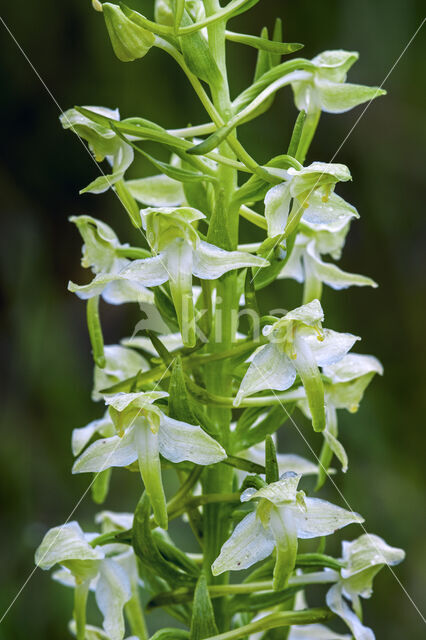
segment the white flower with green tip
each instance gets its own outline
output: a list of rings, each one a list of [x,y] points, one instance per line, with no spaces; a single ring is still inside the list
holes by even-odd
[[[92,395],[93,400],[99,400],[103,399],[103,395],[101,391],[132,377],[142,371],[148,370],[148,364],[145,358],[135,350],[119,345],[106,345],[104,349],[106,364],[102,369],[96,365],[94,369],[94,387]]]
[[[264,328],[263,333],[268,337],[269,343],[257,349],[241,384],[235,402],[237,407],[244,397],[265,389],[278,390],[282,391],[292,387],[298,373],[306,392],[308,403],[312,416],[314,430],[322,431],[325,426],[324,390],[319,368],[335,363],[342,359],[359,338],[348,333],[340,333],[327,329],[322,329],[323,311],[319,300],[314,300],[289,312],[282,318]]]
[[[337,290],[344,289],[351,286],[377,286],[373,280],[365,276],[345,272],[336,265],[322,260],[321,254],[329,254],[336,259],[340,257],[351,220],[358,216],[357,210],[335,194],[331,194],[327,203],[322,202],[318,195],[311,199],[309,208],[303,214],[299,225],[300,231],[297,236],[289,258],[281,272],[278,278],[292,278],[299,282],[305,282],[304,301],[308,302],[313,299],[321,296],[323,283]]]
[[[357,514],[317,498],[306,498],[304,492],[296,490],[301,476],[293,472],[287,472],[279,480],[258,490],[248,488],[241,496],[242,503],[253,500],[259,501],[255,511],[248,514],[236,527],[230,538],[225,542],[218,557],[212,565],[213,575],[219,575],[225,571],[245,569],[269,556],[275,548],[276,556],[273,580],[274,589],[283,589],[295,565],[298,542],[298,538],[308,539],[332,534],[336,530],[355,522],[359,523],[364,520]]]
[[[105,397],[116,430],[114,435],[97,440],[86,449],[73,465],[73,473],[98,472],[111,467],[125,467],[138,460],[142,478],[153,509],[155,519],[161,528],[167,528],[167,516],[166,503],[162,481],[160,455],[172,462],[177,463],[187,460],[200,465],[209,465],[217,463],[226,458],[226,453],[220,444],[210,436],[200,427],[170,418],[152,403],[169,395],[164,392],[137,392],[135,393],[120,393]]]
[[[323,217],[330,208],[345,208],[341,199],[336,200],[337,196],[331,199],[331,204],[328,204],[336,183],[351,180],[351,175],[346,165],[319,162],[315,162],[310,165],[299,170],[291,168],[284,172],[286,181],[271,188],[265,196],[265,216],[268,228],[268,236],[273,237],[289,232],[300,218],[306,214],[305,210],[312,208],[313,215],[317,215],[323,212]],[[289,219],[290,209],[291,207],[291,214]]]
[[[126,246],[121,244],[114,231],[105,223],[90,216],[71,216],[70,221],[75,223],[84,241],[81,264],[85,268],[90,268],[95,275],[101,274],[106,275],[116,274],[130,264],[130,260],[117,256],[117,250]],[[153,293],[145,287],[137,283],[120,280],[113,280],[103,288],[101,294],[105,301],[111,304],[120,304],[128,302],[141,302],[154,303]],[[71,282],[69,286],[81,299],[87,299],[79,290],[78,286]]]
[[[194,308],[192,284],[192,276],[208,280],[217,279],[229,271],[246,267],[265,267],[270,263],[262,258],[240,251],[226,251],[202,240],[192,224],[206,216],[194,208],[182,207],[176,208],[146,209],[142,211],[143,225],[147,232],[147,239],[155,255],[150,258],[135,260],[116,275],[98,275],[89,285],[79,286],[70,283],[69,289],[84,298],[100,295],[107,285],[114,280],[122,280],[148,287],[161,285],[168,281],[183,340],[186,346],[194,346],[196,341]]]
[[[61,114],[60,119],[63,129],[70,129],[80,137],[86,140],[97,162],[107,159],[112,168],[112,174],[99,176],[85,188],[80,193],[86,192],[98,194],[106,191],[123,178],[126,171],[133,161],[134,157],[133,147],[126,143],[112,130],[91,120],[73,108]],[[118,109],[114,110],[103,107],[89,106],[85,108],[115,121],[121,120]]]
[[[320,624],[309,624],[307,625],[293,625],[290,630],[287,640],[349,640],[352,638],[347,634],[340,634],[333,631],[324,625]],[[304,591],[300,591],[296,593],[294,610],[298,611],[309,608],[305,596]]]
[[[350,52],[342,50],[325,51],[313,58],[311,62],[317,67],[315,71],[304,75],[303,79],[294,81],[292,85],[296,105],[299,110],[305,110],[308,114],[320,111],[331,113],[342,113],[384,94],[387,92],[380,88],[346,83],[346,76],[349,69],[357,60],[360,55],[356,52]]]
[[[372,583],[375,576],[384,565],[393,566],[403,561],[405,553],[402,549],[391,547],[381,537],[371,534],[364,534],[354,541],[342,543],[342,561],[345,565],[340,571],[340,580],[329,589],[326,598],[327,605],[338,616],[343,619],[351,631],[355,640],[374,640],[375,636],[371,629],[363,625],[360,619],[361,613],[360,597],[369,598],[372,593]],[[348,604],[348,600],[352,603],[353,609]]]
[[[131,598],[131,586],[129,577],[116,558],[107,557],[107,549],[89,544],[98,534],[85,534],[77,522],[70,522],[49,530],[37,550],[35,556],[36,565],[47,570],[58,564],[63,568],[53,576],[59,581],[68,586],[75,586],[75,606],[74,611],[76,626],[76,633],[78,640],[85,640],[85,616],[87,596],[92,583],[94,583],[95,596],[98,606],[104,617],[103,627],[110,640],[123,640],[125,628],[123,613],[124,604]]]

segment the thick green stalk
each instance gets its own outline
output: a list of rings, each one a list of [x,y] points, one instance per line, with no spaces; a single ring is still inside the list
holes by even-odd
[[[230,217],[230,202],[237,185],[237,171],[233,167],[222,165],[218,169],[218,180],[215,189],[215,209],[209,225],[208,241],[228,250],[236,249],[238,242],[238,210]],[[217,283],[217,300],[210,346],[210,351],[216,353],[227,351],[232,347],[236,329],[234,320],[238,303],[235,272],[222,277]],[[210,568],[229,534],[229,512],[227,504],[213,503],[203,507],[204,535],[204,559],[206,574],[210,582],[216,584],[227,584],[228,574],[213,578]],[[213,104],[225,123],[231,118],[231,104],[227,77],[225,43],[225,21],[219,21],[208,26],[209,46],[221,74],[221,81],[211,88]],[[223,465],[216,465],[204,473],[203,492],[207,494],[216,493],[232,493],[232,486],[234,471],[232,467]],[[227,395],[231,381],[229,363],[224,360],[220,360],[205,368],[206,387],[212,394]],[[217,432],[217,436],[226,449],[228,443],[232,413],[230,409],[215,407],[209,407],[209,414]],[[227,619],[226,602],[222,597],[215,602],[215,617],[219,630],[223,631],[229,628]],[[218,0],[204,0],[206,15],[210,16],[221,9]],[[235,160],[234,153],[226,142],[220,146],[220,154]]]
[[[140,640],[148,640],[149,636],[145,621],[144,615],[141,606],[140,600],[137,591],[134,591],[130,600],[126,603],[125,608],[126,615],[131,629],[132,634],[136,636]]]

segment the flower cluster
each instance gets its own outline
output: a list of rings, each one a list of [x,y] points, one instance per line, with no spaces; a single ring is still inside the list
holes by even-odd
[[[280,20],[270,39],[265,29],[259,37],[226,30],[227,21],[256,4],[251,0],[231,0],[222,8],[216,0],[156,0],[153,19],[122,5],[94,0],[93,7],[103,15],[114,53],[123,63],[141,59],[155,46],[167,54],[182,68],[207,113],[207,123],[170,130],[139,116],[122,119],[118,111],[103,107],[76,107],[61,114],[61,124],[86,141],[96,161],[110,165],[82,191],[97,194],[113,190],[141,241],[122,244],[111,226],[86,214],[71,218],[84,240],[81,265],[93,273],[91,281],[67,287],[87,304],[87,319],[95,366],[92,399],[104,405],[99,418],[72,432],[73,473],[93,473],[92,494],[97,504],[106,501],[111,478],[126,505],[126,480],[134,470],[140,472],[140,499],[133,514],[103,511],[96,516],[97,532],[85,533],[76,521],[48,530],[35,556],[41,569],[56,568],[52,578],[74,590],[75,604],[69,631],[80,640],[215,639],[232,628],[232,638],[264,638],[269,629],[289,627],[288,639],[349,638],[323,625],[334,615],[343,620],[356,640],[373,640],[374,634],[362,621],[361,598],[371,597],[373,578],[382,566],[401,563],[405,552],[366,532],[360,514],[312,495],[309,476],[317,476],[317,491],[331,472],[334,455],[346,472],[349,459],[338,434],[338,410],[356,411],[370,381],[383,367],[375,357],[355,352],[359,336],[323,327],[322,285],[338,290],[353,286],[377,286],[370,277],[345,272],[334,262],[340,258],[352,221],[360,217],[355,207],[335,193],[335,187],[352,179],[345,164],[304,161],[322,111],[338,114],[385,93],[380,89],[346,83],[346,74],[359,55],[341,50],[324,52],[312,59],[281,59],[303,45],[282,42]],[[291,85],[298,114],[288,150],[260,166],[240,142],[234,130],[267,110],[279,89]],[[259,51],[253,83],[231,102],[225,63],[226,39]],[[138,303],[153,322],[139,320],[132,335],[112,345],[104,345],[101,318],[105,304]],[[316,461],[275,449],[286,420],[305,417],[322,437]],[[298,307],[280,312],[263,309],[258,291],[281,278],[292,278],[303,285]],[[150,637],[141,602],[161,608],[180,623],[180,628],[163,629]],[[326,538],[346,526],[362,528],[361,536],[343,544],[341,559],[324,554]],[[173,541],[173,520],[183,517],[200,548],[198,553],[186,553]],[[312,585],[326,585],[322,607],[309,609],[304,596]],[[103,628],[86,623],[86,605],[92,591],[103,620]],[[136,153],[157,172],[147,177],[128,177]],[[257,229],[256,243],[239,243],[239,221],[242,217]],[[241,584],[230,583],[221,574],[252,568]],[[158,157],[147,150],[146,142],[161,149]],[[163,471],[174,470],[176,489]],[[321,539],[321,551],[310,540]]]

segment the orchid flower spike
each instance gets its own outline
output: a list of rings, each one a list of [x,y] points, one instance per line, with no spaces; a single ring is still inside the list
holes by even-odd
[[[315,70],[308,75],[304,74],[303,79],[294,81],[292,85],[296,105],[299,110],[305,110],[308,114],[320,111],[331,113],[342,113],[351,109],[356,106],[386,94],[386,91],[378,87],[371,87],[346,83],[347,72],[360,56],[357,52],[350,52],[342,50],[331,50],[320,53],[310,61],[315,65]]]
[[[100,162],[106,159],[113,169],[111,174],[99,176],[80,192],[98,194],[106,191],[123,178],[126,171],[133,161],[134,157],[134,152],[132,147],[121,139],[115,132],[108,128],[92,121],[73,108],[61,114],[60,121],[64,129],[70,129],[79,137],[87,141],[96,161]],[[111,120],[119,121],[120,117],[118,109],[112,110],[105,107],[90,106],[86,108]]]
[[[243,518],[222,548],[220,554],[211,567],[213,575],[219,575],[225,571],[245,569],[269,556],[275,548],[276,554],[273,582],[274,589],[279,590],[284,588],[290,575],[294,568],[297,554],[298,538],[308,539],[332,534],[336,530],[355,522],[363,522],[362,517],[326,501],[315,498],[306,498],[304,492],[297,489],[301,476],[293,472],[287,472],[278,480],[258,490],[249,487],[241,496],[241,502],[256,500],[257,504],[256,509]]]
[[[91,542],[96,538],[98,534],[85,534],[77,522],[73,521],[49,530],[37,550],[35,556],[36,565],[47,570],[58,564],[62,568],[53,575],[56,580],[75,589],[75,599],[74,614],[77,640],[83,640],[87,637],[85,632],[86,604],[89,590],[93,584],[97,603],[104,619],[103,626],[108,638],[112,640],[123,640],[125,629],[123,614],[124,605],[131,599],[131,581],[118,555],[108,557],[108,549],[104,547],[92,546]],[[125,554],[130,553],[126,547]]]
[[[321,254],[329,254],[335,259],[340,258],[351,220],[359,217],[355,208],[333,192],[325,204],[316,193],[310,200],[310,205],[304,212],[301,219],[297,236],[289,258],[278,277],[294,279],[300,283],[304,282],[304,303],[309,302],[314,299],[321,297],[323,283],[336,290],[344,289],[353,286],[378,286],[373,280],[365,276],[346,272],[333,263],[322,261]]]
[[[195,222],[206,217],[200,211],[189,207],[176,208],[146,209],[142,211],[143,225],[147,232],[147,239],[155,256],[150,258],[135,260],[116,275],[98,275],[89,285],[79,286],[70,283],[69,289],[85,299],[100,294],[108,284],[114,280],[121,279],[144,286],[157,286],[168,281],[182,336],[185,346],[194,346],[196,339],[195,317],[192,286],[192,276],[208,280],[214,280],[231,270],[247,267],[266,267],[269,263],[264,259],[245,252],[226,251],[202,240],[194,226]]]
[[[350,543],[345,541],[342,544],[342,561],[345,565],[340,571],[340,580],[329,589],[326,598],[327,605],[338,616],[343,619],[351,631],[355,640],[375,640],[375,635],[371,629],[361,623],[362,614],[360,598],[369,598],[372,593],[372,583],[375,576],[384,565],[393,566],[402,562],[406,553],[401,549],[389,546],[383,539],[376,535],[366,533]],[[352,604],[352,609],[348,603],[348,599]]]
[[[209,465],[217,463],[226,458],[226,452],[219,443],[197,426],[168,417],[154,402],[168,396],[167,392],[150,392],[119,393],[105,397],[114,428],[113,434],[95,441],[82,453],[73,465],[73,473],[94,472],[98,473],[110,467],[125,467],[138,460],[141,475],[154,512],[154,516],[159,526],[166,529],[168,521],[165,496],[162,481],[160,455],[175,464],[186,460],[201,465]]]
[[[330,205],[328,203],[337,182],[344,182],[352,179],[348,168],[344,165],[319,162],[315,162],[308,166],[297,169],[292,167],[283,172],[284,182],[274,186],[268,191],[265,197],[265,215],[267,223],[269,238],[284,234],[286,237],[293,231],[306,212],[311,208],[310,215],[326,216],[330,208],[345,208],[346,203],[337,197],[333,197]]]
[[[325,427],[324,387],[318,367],[338,363],[359,338],[348,333],[341,333],[322,328],[323,311],[319,300],[314,300],[289,312],[282,318],[264,328],[263,333],[268,337],[269,343],[258,348],[241,383],[235,402],[237,407],[244,397],[265,389],[278,390],[286,390],[292,386],[298,373],[305,389],[315,431],[322,431]]]
[[[121,244],[111,227],[99,220],[89,216],[71,216],[70,221],[75,223],[84,241],[81,264],[86,268],[90,268],[95,275],[102,274],[116,274],[130,264],[130,260],[117,256],[117,250],[126,246]],[[111,304],[119,304],[127,302],[139,302],[154,303],[154,297],[152,292],[139,283],[122,280],[113,280],[102,290],[102,296],[105,301]],[[70,282],[71,287],[76,287],[76,292],[79,296],[78,286]]]

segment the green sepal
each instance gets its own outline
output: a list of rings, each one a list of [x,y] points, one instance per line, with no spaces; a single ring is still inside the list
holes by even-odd
[[[258,473],[265,474],[265,468],[264,466],[247,459],[236,456],[228,456],[223,462],[223,463],[238,469],[251,473]]]
[[[202,142],[187,150],[186,153],[192,155],[204,155],[212,151],[221,144],[232,131],[235,126],[234,122],[231,120],[229,124],[225,125],[220,128],[214,133],[212,134]]]
[[[93,501],[97,504],[103,504],[108,494],[110,483],[112,468],[108,468],[95,474],[93,482],[91,486],[91,492]]]
[[[119,59],[124,62],[128,62],[145,56],[154,43],[155,37],[152,33],[131,21],[123,12],[119,6],[111,3],[103,3],[102,8],[106,26],[108,31],[114,52]]]
[[[303,110],[299,112],[296,120],[288,148],[287,153],[291,156],[295,158],[297,157],[297,153],[300,141],[302,136],[304,124],[306,119],[306,112]]]
[[[200,31],[182,36],[179,39],[183,57],[190,71],[196,76],[207,83],[211,86],[215,86],[222,81],[222,76],[210,49],[207,41]],[[182,14],[181,27],[188,26],[194,24],[192,19],[185,9]]]
[[[266,480],[268,484],[278,481],[279,477],[279,471],[277,459],[276,452],[275,444],[272,437],[268,434],[265,440],[265,458]]]
[[[89,336],[92,348],[93,359],[95,363],[99,368],[103,369],[106,364],[106,360],[104,352],[104,343],[99,314],[99,296],[95,296],[87,300],[87,323]]]
[[[154,348],[157,352],[162,360],[167,366],[171,362],[172,358],[171,354],[169,352],[163,343],[153,331],[147,329],[146,332],[147,336],[150,340]]]
[[[198,424],[191,405],[193,404],[187,390],[181,358],[179,355],[174,361],[168,389],[169,397],[169,415],[170,417],[193,425]]]
[[[150,520],[151,506],[148,495],[145,491],[142,495],[135,512],[132,533],[132,545],[138,558],[145,564],[152,569],[154,573],[168,582],[170,586],[184,586],[193,585],[194,581],[192,577],[179,570],[164,558],[160,552],[152,534],[151,524]]]
[[[210,598],[208,589],[206,576],[203,572],[199,578],[195,590],[193,604],[193,612],[191,621],[190,636],[190,640],[202,640],[218,634],[218,630],[216,625],[213,607]]]
[[[243,44],[271,53],[281,55],[291,54],[301,49],[305,45],[298,43],[285,43],[251,35],[237,33],[226,31],[226,38],[231,41]]]
[[[114,189],[129,216],[131,222],[134,227],[138,229],[142,228],[142,223],[139,206],[127,187],[123,180],[118,180],[114,185]]]
[[[283,37],[282,20],[278,16],[275,20],[274,27],[272,34],[272,41],[283,43]],[[270,57],[271,63],[271,67],[277,66],[281,61],[281,57],[280,53],[272,53]],[[302,48],[305,45],[301,45]]]

